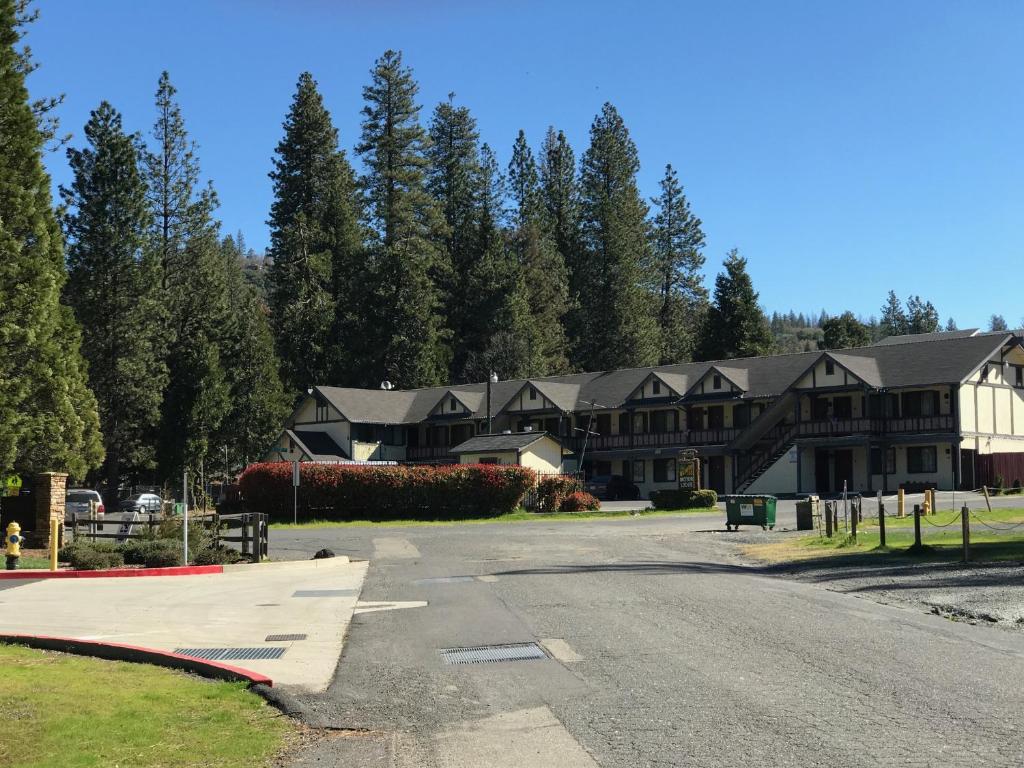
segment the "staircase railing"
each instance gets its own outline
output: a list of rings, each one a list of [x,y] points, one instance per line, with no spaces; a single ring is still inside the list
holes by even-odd
[[[798,424],[784,425],[781,433],[765,451],[755,454],[746,469],[737,475],[735,490],[737,491],[749,484],[768,463],[776,461],[785,451],[793,440],[797,432]]]

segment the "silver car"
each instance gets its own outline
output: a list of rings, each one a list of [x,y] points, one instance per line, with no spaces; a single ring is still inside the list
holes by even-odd
[[[65,503],[65,520],[71,520],[74,514],[79,519],[88,519],[90,508],[90,503],[95,502],[98,519],[102,519],[105,513],[105,509],[102,498],[97,490],[85,489],[67,489]]]

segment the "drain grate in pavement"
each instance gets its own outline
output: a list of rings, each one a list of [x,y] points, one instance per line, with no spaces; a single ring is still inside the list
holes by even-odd
[[[331,597],[354,596],[358,594],[358,590],[354,589],[311,589],[309,590],[298,590],[293,593],[292,597]]]
[[[265,641],[270,642],[297,641],[306,640],[307,638],[307,634],[273,634],[266,636]]]
[[[452,665],[531,660],[541,660],[549,658],[542,648],[536,643],[524,643],[449,649],[443,649],[440,653],[445,663]]]
[[[279,659],[287,649],[283,647],[235,647],[231,648],[176,648],[174,652],[181,655],[213,661],[230,660],[240,660]]]

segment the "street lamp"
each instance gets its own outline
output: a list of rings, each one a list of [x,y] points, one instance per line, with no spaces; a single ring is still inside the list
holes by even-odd
[[[486,417],[487,433],[488,435],[492,434],[491,400],[492,385],[498,383],[498,376],[496,372],[492,371],[489,375],[486,384]]]

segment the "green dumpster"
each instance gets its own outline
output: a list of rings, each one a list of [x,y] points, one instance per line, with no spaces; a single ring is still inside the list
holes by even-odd
[[[758,525],[765,529],[773,529],[776,521],[776,497],[768,495],[735,495],[726,497],[727,530],[738,530],[740,525]]]

